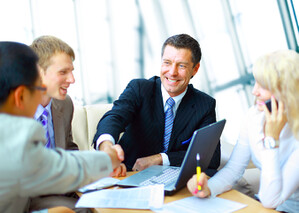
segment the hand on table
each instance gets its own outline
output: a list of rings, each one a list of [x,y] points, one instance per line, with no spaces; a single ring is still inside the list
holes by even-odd
[[[162,165],[162,158],[161,154],[155,154],[157,155],[147,156],[149,157],[138,158],[135,163],[132,169],[134,171],[141,171],[149,167],[149,166],[156,165]]]

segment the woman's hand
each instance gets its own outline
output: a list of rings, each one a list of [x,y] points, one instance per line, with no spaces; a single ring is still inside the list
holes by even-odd
[[[275,140],[279,140],[279,136],[281,131],[285,125],[287,121],[286,113],[284,111],[284,105],[282,101],[279,101],[278,105],[278,109],[277,110],[277,105],[274,97],[272,95],[271,100],[271,104],[272,112],[269,112],[269,111],[265,104],[264,107],[263,105],[266,118],[264,130],[265,134],[265,137],[273,137]]]
[[[208,186],[208,179],[206,174],[205,173],[201,173],[199,182],[197,182],[197,175],[195,174],[187,183],[187,187],[188,189],[194,196],[202,198],[209,197],[211,194],[210,190]],[[201,186],[201,190],[199,192],[198,188],[198,184],[199,185]]]

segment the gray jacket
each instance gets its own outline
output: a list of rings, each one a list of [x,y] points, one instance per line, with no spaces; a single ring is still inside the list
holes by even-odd
[[[0,212],[14,212],[12,213],[24,212],[29,197],[48,194],[58,194],[73,191],[89,183],[109,175],[112,171],[112,166],[110,158],[106,153],[98,151],[94,152],[90,151],[65,151],[59,148],[55,150],[46,149],[43,144],[45,141],[44,136],[45,134],[42,126],[33,119],[18,117],[0,113],[0,155],[1,159],[0,168]]]

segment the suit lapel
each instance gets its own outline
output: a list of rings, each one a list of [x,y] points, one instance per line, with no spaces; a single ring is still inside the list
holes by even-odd
[[[155,90],[153,94],[154,94],[152,103],[154,104],[152,108],[153,111],[157,121],[158,121],[158,128],[157,128],[159,131],[158,135],[162,135],[162,141],[164,137],[164,129],[165,125],[164,116],[165,118],[164,110],[162,94],[161,89],[161,82],[159,77],[156,81],[156,85],[154,86]]]
[[[183,130],[184,132],[184,130],[190,121],[194,116],[196,111],[195,103],[193,97],[193,92],[192,87],[189,86],[187,92],[183,98],[181,103],[180,104],[176,114],[173,126],[172,133],[170,140],[169,148],[170,150],[174,143],[170,142],[174,140],[174,138],[178,138],[178,134],[179,136]]]
[[[58,147],[66,149],[65,148],[64,143],[61,143],[61,141],[65,140],[65,134],[63,126],[61,126],[63,123],[63,115],[61,109],[62,109],[61,106],[57,100],[53,99],[51,108],[53,125],[54,130],[55,146]]]

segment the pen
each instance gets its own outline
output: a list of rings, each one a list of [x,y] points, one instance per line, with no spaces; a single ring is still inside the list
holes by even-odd
[[[196,157],[197,165],[196,169],[197,173],[197,182],[199,183],[201,171],[201,168],[199,163],[200,157],[199,153],[197,153]],[[198,184],[198,190],[201,190],[201,185]]]

